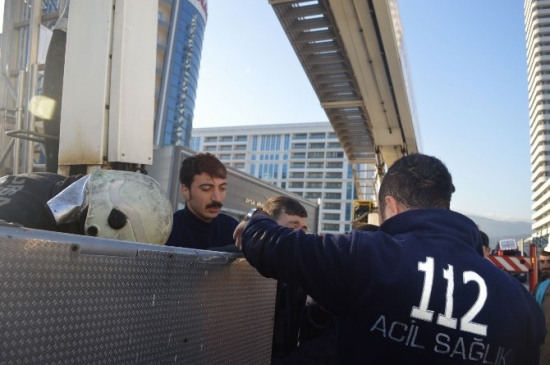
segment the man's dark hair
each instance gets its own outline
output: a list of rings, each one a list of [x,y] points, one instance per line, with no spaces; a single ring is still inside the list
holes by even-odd
[[[434,157],[422,154],[412,154],[398,159],[388,170],[382,180],[379,192],[379,200],[380,212],[383,213],[386,205],[384,198],[390,196],[394,197],[396,201],[408,209],[423,208],[441,208],[450,209],[451,196],[455,189],[454,188],[451,175],[445,165],[438,159]]]
[[[481,237],[482,239],[482,243],[484,247],[489,247],[489,239],[486,233],[480,230]]]
[[[215,156],[209,153],[201,153],[188,157],[182,161],[179,178],[180,178],[180,183],[190,188],[195,175],[199,175],[205,173],[213,178],[225,179],[227,176],[227,170],[224,164],[219,161]]]
[[[285,213],[289,215],[295,215],[301,217],[308,218],[307,212],[303,205],[295,199],[290,197],[280,195],[268,199],[264,205],[262,209],[276,220],[278,219],[281,213]]]

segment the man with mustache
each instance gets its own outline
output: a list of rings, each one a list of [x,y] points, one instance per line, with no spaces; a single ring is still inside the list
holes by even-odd
[[[226,197],[227,181],[226,183],[227,172],[226,167],[213,155],[209,153],[200,153],[182,160],[180,171],[181,192],[187,202],[185,208],[174,213],[172,230],[166,245],[170,246],[216,250],[225,246],[233,248],[234,241],[232,235],[239,221],[220,212]]]
[[[540,252],[539,257],[539,282],[541,282],[550,278],[550,247],[547,246]]]

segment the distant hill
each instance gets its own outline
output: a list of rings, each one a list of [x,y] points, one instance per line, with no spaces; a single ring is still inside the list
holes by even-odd
[[[474,221],[479,227],[483,231],[489,236],[490,246],[494,247],[499,239],[508,238],[520,239],[532,236],[531,223],[518,221],[514,222],[495,220],[483,217],[468,215],[468,217]]]

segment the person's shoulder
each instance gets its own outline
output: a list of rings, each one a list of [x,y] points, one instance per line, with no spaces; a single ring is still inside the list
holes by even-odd
[[[183,215],[184,213],[184,209],[178,209],[180,210],[176,210],[173,214],[174,217],[178,217]]]

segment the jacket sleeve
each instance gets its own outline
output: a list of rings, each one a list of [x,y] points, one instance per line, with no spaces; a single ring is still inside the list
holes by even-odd
[[[243,252],[249,263],[253,266],[264,276],[300,285],[304,290],[327,310],[336,315],[340,314],[344,309],[349,297],[351,280],[355,266],[352,242],[349,235],[326,235],[322,237],[316,234],[306,234],[300,230],[294,231],[288,228],[280,226],[270,218],[263,216],[252,217],[244,229],[242,238],[243,244]]]

